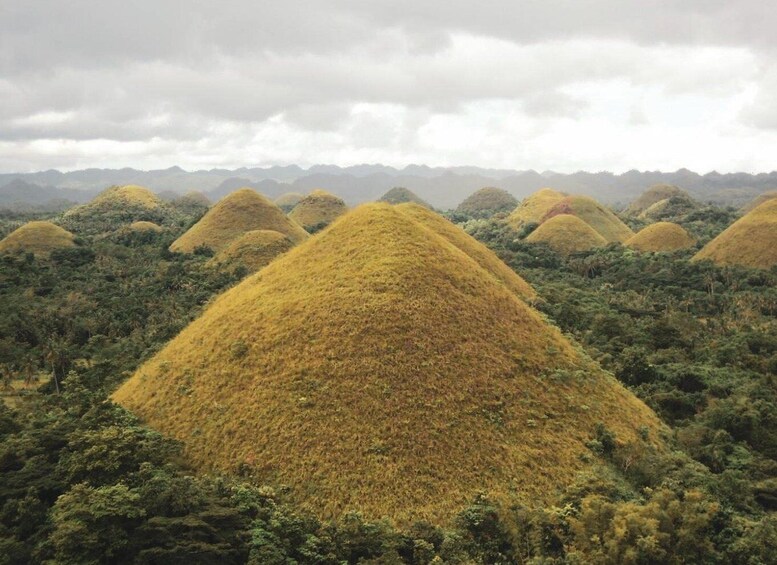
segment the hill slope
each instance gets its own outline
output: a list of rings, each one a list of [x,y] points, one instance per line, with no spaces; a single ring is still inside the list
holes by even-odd
[[[212,266],[235,267],[242,265],[248,268],[250,272],[254,272],[268,264],[276,257],[292,248],[294,244],[289,238],[280,232],[269,230],[252,230],[237,238],[210,260],[208,264]]]
[[[185,453],[199,468],[245,469],[260,481],[290,485],[293,500],[323,518],[338,517],[355,508],[370,518],[386,516],[405,524],[421,518],[445,524],[480,490],[499,500],[549,498],[588,465],[581,459],[596,423],[602,422],[625,440],[635,440],[642,425],[656,438],[659,422],[648,408],[581,354],[552,326],[458,247],[395,206],[372,204],[358,208],[216,299],[201,317],[183,331],[117,391],[113,398],[161,431],[185,441]]]
[[[309,232],[316,232],[329,224],[338,217],[348,210],[343,200],[334,195],[322,190],[314,190],[299,202],[292,210],[288,216]]]
[[[508,192],[502,189],[493,187],[485,187],[478,190],[465,199],[456,209],[457,212],[474,216],[486,216],[501,212],[511,212],[518,204],[518,200]]]
[[[761,194],[749,202],[741,208],[741,212],[747,213],[757,207],[762,203],[777,197],[777,191],[769,191]]]
[[[170,246],[171,251],[190,253],[200,246],[206,246],[217,253],[238,237],[251,230],[272,230],[282,233],[296,243],[305,239],[309,236],[303,229],[288,218],[276,205],[254,190],[245,188],[230,193],[210,209],[201,219]]]
[[[102,192],[89,202],[83,205],[77,206],[65,212],[62,221],[66,228],[87,233],[96,233],[115,230],[120,224],[129,224],[135,221],[148,221],[160,224],[171,222],[172,217],[170,208],[159,198],[147,188],[135,185],[124,185],[111,187]]]
[[[280,208],[286,213],[290,212],[304,197],[305,195],[301,193],[295,192],[287,192],[277,197],[274,201],[276,205]]]
[[[391,204],[414,203],[428,208],[432,208],[429,204],[416,195],[415,193],[408,189],[403,187],[394,187],[385,193],[379,200],[381,202],[385,202]]]
[[[543,222],[559,214],[571,214],[576,216],[593,228],[609,242],[624,242],[635,233],[610,210],[590,197],[576,195],[567,197],[557,203],[544,215]]]
[[[61,227],[47,221],[32,221],[21,226],[0,241],[0,253],[32,253],[38,257],[46,257],[55,249],[74,247],[74,235]]]
[[[738,220],[705,246],[694,256],[694,260],[709,259],[720,265],[738,265],[759,268],[770,268],[777,263],[777,199],[769,199]]]
[[[652,252],[673,251],[690,247],[695,243],[694,239],[685,229],[678,225],[670,222],[658,222],[647,226],[626,241],[624,245],[643,252]]]
[[[655,204],[659,202],[676,196],[680,196],[690,198],[690,195],[682,189],[674,185],[664,184],[657,184],[652,186],[631,203],[631,205],[626,209],[626,213],[632,215],[639,215]]]
[[[567,195],[549,188],[543,188],[538,191],[530,195],[526,198],[512,211],[507,220],[508,224],[517,230],[528,224],[539,224],[552,207],[564,199]]]
[[[545,242],[554,250],[565,255],[588,250],[592,248],[606,246],[608,242],[594,229],[578,217],[568,214],[560,214],[544,222],[527,237],[526,241],[534,243]]]

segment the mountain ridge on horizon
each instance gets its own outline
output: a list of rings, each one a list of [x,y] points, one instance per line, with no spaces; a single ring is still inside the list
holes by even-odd
[[[142,170],[129,167],[118,169],[89,168],[65,172],[55,169],[26,173],[0,173],[0,208],[22,204],[39,206],[52,202],[84,202],[109,186],[120,184],[139,184],[160,193],[169,192],[179,194],[194,190],[203,192],[215,200],[240,187],[252,187],[273,198],[290,191],[308,191],[314,188],[323,188],[337,194],[350,205],[375,200],[394,186],[404,186],[439,208],[453,208],[476,189],[494,185],[506,190],[518,198],[523,198],[538,189],[547,186],[570,193],[585,194],[612,205],[624,206],[653,184],[676,184],[698,199],[724,204],[741,205],[761,193],[777,188],[777,171],[754,173],[720,173],[716,171],[700,174],[685,168],[672,172],[630,170],[623,173],[578,171],[573,173],[539,172],[532,170],[494,169],[471,166],[433,167],[427,165],[411,164],[401,168],[379,164],[362,164],[347,166],[319,164],[306,168],[293,164],[264,167],[217,168],[187,171],[177,165],[164,169]]]

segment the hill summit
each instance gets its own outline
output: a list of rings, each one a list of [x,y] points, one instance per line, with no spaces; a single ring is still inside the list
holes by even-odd
[[[738,265],[750,267],[767,269],[777,264],[777,199],[773,198],[765,201],[730,226],[706,245],[694,256],[693,260],[709,259],[720,265]]]
[[[272,202],[262,195],[250,188],[244,188],[233,192],[226,196],[210,209],[198,222],[171,244],[170,250],[185,253],[191,253],[197,248],[203,246],[219,252],[237,238],[249,231],[256,230],[273,230],[283,234],[296,243],[305,239],[309,236],[301,227],[292,221]]]
[[[246,267],[249,272],[255,272],[269,263],[276,257],[292,248],[294,244],[288,237],[279,232],[271,230],[252,230],[235,239],[209,261],[209,265],[231,268],[241,266]]]
[[[412,191],[404,187],[394,187],[385,193],[379,200],[381,202],[385,202],[391,204],[414,203],[428,208],[432,208],[431,206]]]
[[[0,253],[32,253],[37,257],[46,257],[55,249],[74,247],[74,235],[61,227],[47,221],[32,221],[21,226],[0,241]]]
[[[183,441],[187,457],[200,468],[241,469],[264,483],[289,485],[291,499],[322,518],[336,518],[356,509],[369,518],[388,517],[404,525],[420,519],[445,524],[481,490],[498,500],[549,499],[589,465],[583,458],[596,424],[601,422],[625,441],[638,441],[641,426],[653,442],[661,425],[653,413],[614,379],[571,345],[562,334],[478,261],[423,220],[434,214],[416,205],[393,206],[375,203],[361,206],[217,298],[206,311],[141,368],[114,395],[114,399],[159,430]],[[470,237],[454,226],[461,239]]]
[[[674,251],[691,247],[695,242],[694,238],[682,227],[677,224],[669,222],[658,222],[647,226],[626,241],[624,245],[643,252],[655,252]]]
[[[514,229],[518,230],[529,224],[539,224],[554,205],[563,200],[567,195],[550,188],[542,188],[525,198],[520,205],[515,208],[508,217],[507,221]]]
[[[502,212],[508,213],[514,209],[518,204],[518,200],[507,191],[496,187],[485,187],[478,190],[462,201],[456,209],[456,212],[478,217],[490,216]]]
[[[171,210],[163,201],[147,188],[135,185],[124,185],[111,187],[102,192],[89,202],[72,208],[65,212],[62,221],[67,228],[91,234],[115,230],[121,224],[127,225],[137,221],[148,221],[163,225],[171,221]]]
[[[644,192],[636,199],[632,202],[630,206],[626,209],[626,213],[632,215],[638,215],[643,213],[652,206],[664,200],[674,197],[682,197],[690,199],[690,195],[684,190],[675,185],[665,184],[657,184],[652,186]]]
[[[338,217],[347,211],[347,207],[342,199],[323,190],[318,189],[313,191],[297,203],[289,214],[289,217],[299,224],[306,230],[311,233],[318,231],[327,226]]]
[[[624,242],[635,233],[625,224],[609,209],[590,197],[578,195],[565,197],[552,206],[544,216],[542,222],[560,214],[568,214],[575,215],[590,226],[609,242]]]
[[[542,242],[546,243],[554,250],[565,255],[588,250],[593,248],[606,246],[608,242],[594,229],[578,217],[568,214],[561,214],[551,218],[543,223],[526,238],[527,242],[537,243]]]

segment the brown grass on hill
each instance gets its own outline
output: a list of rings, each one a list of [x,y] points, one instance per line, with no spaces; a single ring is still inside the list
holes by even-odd
[[[682,196],[690,199],[690,195],[684,190],[674,185],[664,184],[657,184],[652,186],[644,192],[626,209],[626,213],[632,215],[638,215],[644,212],[651,206],[661,201],[676,196]]]
[[[777,197],[777,190],[765,192],[759,195],[755,198],[745,205],[740,209],[743,213],[747,213],[759,206],[761,204],[767,201]]]
[[[138,221],[131,223],[127,228],[131,231],[149,231],[159,233],[163,231],[162,227],[152,222],[146,221]]]
[[[289,214],[289,217],[310,232],[318,231],[329,224],[338,217],[347,211],[347,207],[342,199],[323,190],[318,189],[313,191],[302,199],[292,210]]]
[[[659,252],[674,251],[691,247],[695,243],[695,239],[683,228],[677,224],[669,222],[657,222],[646,227],[630,238],[623,245],[644,252]]]
[[[241,265],[246,267],[251,272],[255,272],[268,264],[274,259],[294,246],[293,242],[286,236],[280,232],[269,230],[254,230],[245,233],[233,241],[208,262],[209,266],[224,268],[235,268]]]
[[[554,250],[561,254],[568,255],[598,247],[606,246],[608,242],[603,237],[584,221],[574,215],[562,214],[553,217],[543,223],[526,238],[527,242],[537,243],[542,242],[547,244]]]
[[[537,294],[533,287],[511,269],[490,249],[441,215],[429,209],[413,203],[405,203],[397,206],[397,210],[411,218],[424,228],[430,230],[435,234],[442,237],[465,253],[481,267],[491,274],[495,279],[515,293],[519,297],[527,301],[536,300]]]
[[[300,193],[294,192],[289,192],[281,195],[277,197],[274,201],[276,205],[280,208],[286,213],[290,212],[304,197],[305,195]]]
[[[170,246],[171,251],[190,253],[200,246],[208,247],[214,251],[219,252],[238,237],[249,231],[256,230],[273,230],[284,234],[296,243],[305,239],[309,236],[301,227],[292,221],[272,202],[254,190],[248,188],[244,188],[229,194],[212,207],[201,219]]]
[[[777,199],[769,199],[738,220],[706,245],[694,256],[693,260],[699,260],[708,259],[720,265],[738,265],[750,267],[767,269],[777,264]]]
[[[654,413],[571,344],[539,314],[458,247],[400,209],[383,203],[361,206],[216,299],[207,310],[146,364],[114,394],[114,399],[160,431],[184,441],[186,455],[199,469],[248,470],[258,482],[289,485],[292,500],[325,520],[355,509],[371,519],[386,516],[403,525],[422,519],[445,525],[481,490],[498,501],[548,501],[588,465],[583,458],[596,423],[602,422],[626,442],[637,442],[641,427],[655,443],[663,429]]]
[[[419,197],[412,191],[404,187],[394,187],[385,193],[379,200],[381,202],[385,202],[391,204],[414,203],[430,209],[433,207]]]
[[[518,200],[508,192],[502,189],[494,187],[485,187],[478,190],[461,202],[455,211],[469,215],[490,214],[501,212],[511,212],[518,204]]]
[[[37,257],[46,257],[55,249],[74,247],[74,235],[61,227],[47,221],[32,221],[21,226],[0,241],[0,253],[32,253]]]
[[[609,242],[623,242],[634,235],[633,231],[625,224],[610,210],[595,200],[586,196],[574,195],[565,198],[554,205],[543,217],[543,222],[559,214],[571,214],[578,217],[590,226]]]
[[[120,209],[126,207],[135,207],[150,210],[159,208],[163,206],[163,201],[147,188],[135,185],[124,185],[111,187],[100,193],[90,202],[81,206],[77,206],[65,212],[64,217],[83,215],[93,212],[99,212],[105,209]]]
[[[524,199],[511,213],[507,219],[507,223],[517,231],[529,224],[539,224],[551,208],[567,196],[563,193],[559,192],[549,188],[542,188]]]

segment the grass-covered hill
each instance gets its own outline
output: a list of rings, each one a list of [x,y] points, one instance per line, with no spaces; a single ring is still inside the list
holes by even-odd
[[[404,187],[393,187],[382,196],[379,200],[381,202],[385,202],[391,204],[414,203],[428,208],[432,208],[431,206],[412,191]]]
[[[566,197],[555,204],[547,211],[543,218],[543,222],[557,215],[564,214],[570,214],[578,217],[590,226],[609,242],[624,242],[635,233],[625,224],[608,208],[591,198],[586,196],[575,195]]]
[[[290,219],[272,202],[254,190],[246,188],[231,193],[217,203],[195,224],[170,246],[171,251],[191,253],[200,248],[207,248],[217,253],[223,249],[230,243],[247,232],[255,230],[270,230],[282,233],[296,243],[305,239],[309,236],[300,226]]]
[[[644,192],[630,204],[626,211],[627,214],[637,216],[641,214],[656,203],[670,198],[679,196],[690,199],[690,195],[684,190],[677,186],[668,184],[657,184],[652,186]]]
[[[136,221],[129,225],[128,228],[130,231],[145,232],[152,232],[159,233],[163,231],[162,227],[152,222],[144,221]]]
[[[208,264],[215,267],[233,269],[242,266],[250,273],[255,272],[269,263],[278,256],[292,248],[294,244],[287,236],[279,232],[271,230],[252,230],[238,237],[212,258]]]
[[[777,264],[777,199],[769,199],[752,210],[729,227],[706,245],[694,256],[693,260],[701,260],[708,259],[719,265],[737,265],[755,268],[768,269]]]
[[[510,213],[518,204],[518,200],[508,192],[500,188],[492,187],[485,187],[476,191],[459,204],[456,210],[457,213],[464,214],[473,217],[489,217],[497,213]]]
[[[553,206],[563,200],[566,196],[565,194],[549,188],[542,188],[524,199],[509,215],[507,221],[514,229],[519,230],[528,225],[541,223],[545,216]]]
[[[135,185],[115,186],[105,190],[88,203],[70,209],[64,213],[62,220],[63,226],[77,233],[92,234],[108,232],[123,224],[127,225],[136,221],[148,221],[160,224],[171,224],[175,218],[175,214],[171,207],[163,201],[147,188]]]
[[[661,252],[674,251],[691,247],[695,244],[695,240],[683,227],[671,222],[659,222],[648,225],[623,243],[628,247],[645,252]]]
[[[296,192],[287,192],[277,197],[274,201],[277,206],[282,209],[285,213],[289,213],[305,196],[304,194]]]
[[[544,222],[527,237],[526,241],[533,243],[545,243],[556,252],[566,255],[607,245],[608,241],[589,225],[578,217],[568,214],[560,214],[551,218]]]
[[[749,202],[741,208],[741,212],[747,213],[757,207],[761,204],[766,201],[777,197],[777,190],[773,191],[769,191],[761,194]]]
[[[324,190],[316,189],[299,201],[289,213],[289,217],[310,233],[314,233],[321,230],[347,211],[347,207],[342,199]]]
[[[47,257],[53,250],[74,247],[74,235],[68,231],[48,221],[31,221],[19,227],[0,241],[0,253],[6,254],[23,253],[31,253],[37,257]]]
[[[289,485],[291,499],[320,517],[342,517],[350,510],[407,524],[423,519],[439,524],[452,522],[457,510],[481,490],[496,500],[533,502],[550,498],[585,468],[591,430],[600,422],[625,442],[658,441],[660,423],[648,408],[565,339],[559,331],[467,253],[406,210],[384,204],[363,205],[215,300],[205,313],[137,371],[114,395],[115,400],[161,431],[183,441],[187,457],[200,469],[239,470],[267,483]]]

